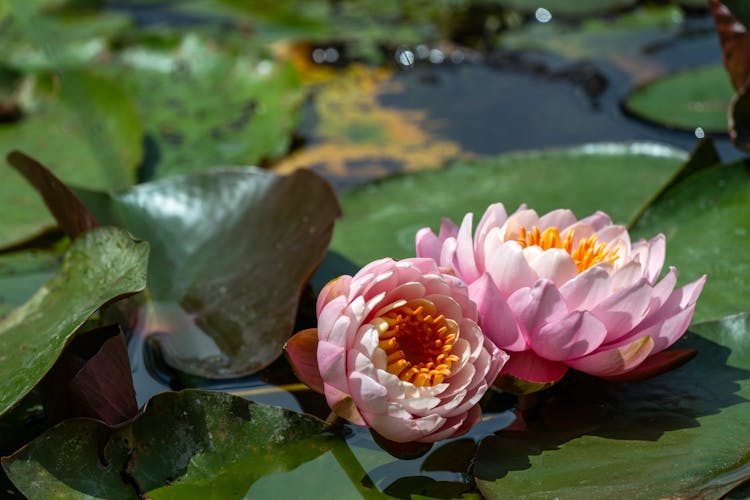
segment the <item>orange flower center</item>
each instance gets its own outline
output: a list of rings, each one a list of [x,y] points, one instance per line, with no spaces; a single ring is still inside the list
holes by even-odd
[[[606,245],[600,242],[595,235],[580,240],[575,248],[573,247],[574,231],[570,229],[563,240],[558,229],[554,227],[547,228],[542,233],[536,225],[528,232],[525,227],[521,227],[519,236],[517,240],[523,248],[531,246],[539,246],[543,251],[555,248],[565,250],[571,257],[576,265],[579,273],[601,262],[606,261],[613,265],[619,257],[617,248],[605,251]]]
[[[456,323],[437,313],[436,308],[430,301],[419,299],[410,301],[387,312],[373,321],[379,332],[379,347],[384,350],[387,356],[387,371],[404,381],[419,386],[433,386],[441,383],[451,372],[451,365],[460,359],[452,351],[454,342],[458,336],[458,327]]]

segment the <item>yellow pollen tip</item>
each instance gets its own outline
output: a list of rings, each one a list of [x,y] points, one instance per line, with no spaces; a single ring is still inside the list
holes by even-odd
[[[556,227],[550,227],[541,232],[536,225],[529,231],[524,226],[520,228],[518,237],[516,241],[524,248],[536,245],[544,251],[552,249],[563,249],[570,255],[576,266],[579,273],[601,262],[608,262],[613,265],[619,257],[619,248],[606,250],[606,244],[599,241],[596,235],[581,239],[575,249],[573,244],[575,235],[573,230],[567,231],[563,239]]]
[[[376,327],[379,333],[379,348],[386,353],[386,371],[418,387],[431,386],[442,383],[451,375],[451,365],[460,359],[452,353],[453,345],[459,334],[457,324],[437,313],[434,304],[424,299],[416,299],[386,312],[380,317],[373,319],[371,323]]]

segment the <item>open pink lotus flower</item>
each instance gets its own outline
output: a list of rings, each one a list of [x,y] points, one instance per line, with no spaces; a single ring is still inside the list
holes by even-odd
[[[679,338],[688,327],[706,276],[675,290],[677,271],[673,266],[658,283],[665,256],[665,237],[661,235],[632,244],[624,226],[614,225],[608,215],[600,211],[579,221],[570,210],[556,210],[541,216],[524,205],[508,217],[503,204],[489,206],[472,236],[472,213],[465,215],[460,228],[445,218],[437,236],[428,228],[421,229],[416,236],[417,256],[433,258],[439,265],[450,269],[469,285],[470,296],[478,305],[480,327],[492,341],[511,355],[501,373],[526,381],[524,390],[531,392],[561,379],[569,368],[605,378],[635,379],[658,373],[689,359],[691,353],[662,352]]]
[[[298,376],[313,389],[325,394],[328,403],[334,413],[355,424],[369,427],[388,440],[400,443],[413,442],[429,443],[465,433],[482,418],[478,402],[495,379],[508,356],[485,338],[477,324],[476,306],[469,298],[466,286],[453,276],[442,274],[432,259],[384,259],[368,264],[353,277],[343,276],[328,283],[320,293],[317,304],[318,328],[297,333],[285,348]]]

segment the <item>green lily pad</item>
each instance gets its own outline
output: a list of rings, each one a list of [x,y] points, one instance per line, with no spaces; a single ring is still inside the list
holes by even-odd
[[[640,118],[672,128],[683,129],[692,131],[699,127],[708,132],[725,132],[727,128],[727,109],[734,90],[724,67],[720,65],[715,65],[681,72],[655,81],[632,92],[624,103],[626,110]]]
[[[184,391],[179,393],[163,393],[150,400],[143,413],[127,425],[114,429],[96,420],[84,419],[68,420],[51,429],[12,456],[3,460],[3,467],[11,480],[29,498],[72,498],[91,497],[117,499],[148,497],[153,499],[170,498],[243,498],[254,482],[264,475],[291,470],[300,464],[316,457],[342,442],[322,420],[275,407],[258,404],[231,395],[212,392]]]
[[[720,318],[729,314],[750,310],[750,228],[749,208],[750,192],[750,163],[742,162],[715,166],[689,176],[668,189],[649,207],[645,210],[634,226],[633,232],[636,237],[662,232],[668,238],[666,262],[677,267],[682,281],[691,280],[708,273],[708,279],[696,309],[695,318],[700,321]]]
[[[123,84],[137,100],[153,150],[145,174],[159,178],[201,169],[218,164],[256,165],[262,161],[278,158],[287,152],[298,118],[297,109],[304,95],[295,71],[291,66],[258,57],[251,54],[230,50],[195,35],[187,35],[174,47],[133,46],[123,50],[116,63],[109,66],[107,72]]]
[[[104,228],[87,233],[74,242],[66,253],[61,266],[53,278],[44,285],[27,303],[4,318],[0,322],[0,415],[6,412],[31,390],[52,366],[68,340],[90,315],[105,303],[119,296],[140,291],[145,285],[146,266],[148,255],[148,244],[134,241],[125,231],[112,228]]]
[[[503,47],[512,50],[541,50],[559,54],[570,60],[577,60],[605,59],[617,65],[633,76],[636,81],[651,79],[662,70],[655,61],[644,53],[644,48],[650,45],[669,40],[681,29],[684,15],[676,5],[641,7],[613,18],[602,19],[586,18],[578,25],[551,22],[547,23],[529,23],[518,29],[501,33],[499,40]],[[568,2],[569,5],[577,5],[577,2]]]
[[[63,2],[35,1],[24,2],[9,2],[5,4],[7,18],[0,33],[0,61],[9,66],[25,72],[30,72],[82,68],[107,54],[110,49],[110,40],[132,26],[130,16],[114,12],[67,10]],[[0,18],[2,15],[4,2],[0,2]]]
[[[477,454],[475,473],[478,487],[486,498],[650,498],[683,497],[717,499],[750,477],[750,450],[746,432],[750,425],[750,316],[744,314],[697,325],[675,346],[697,348],[698,356],[682,368],[650,380],[617,386],[608,383],[583,380],[555,394],[539,406],[539,418],[527,421],[528,431],[504,431],[483,441]]]
[[[577,0],[573,2],[566,0],[545,0],[542,2],[531,2],[528,0],[500,0],[503,5],[525,13],[532,13],[541,7],[547,9],[552,15],[553,20],[555,15],[559,15],[569,17],[583,16],[623,9],[630,7],[636,4],[638,0]]]
[[[52,77],[43,76],[31,78],[28,83],[36,87],[25,117],[16,123],[0,125],[0,154],[4,157],[10,150],[17,149],[29,152],[49,167],[54,174],[67,184],[105,190],[123,188],[135,182],[136,170],[142,155],[142,128],[135,108],[128,95],[114,81],[89,74],[70,71],[61,85]],[[54,226],[54,221],[38,194],[19,173],[3,165],[0,169],[0,205],[5,206],[4,216],[0,222],[0,247],[10,246],[35,236]]]
[[[254,168],[224,168],[195,173],[137,186],[128,191],[114,195],[80,192],[82,199],[101,223],[123,226],[133,234],[151,243],[148,283],[151,301],[143,312],[142,335],[158,334],[158,342],[168,363],[182,371],[211,378],[236,377],[259,371],[281,355],[283,345],[292,332],[302,289],[322,258],[330,240],[334,222],[340,211],[336,197],[330,186],[318,175],[306,169],[285,177]]]
[[[502,201],[510,211],[524,202],[541,213],[558,208],[571,208],[580,218],[598,210],[605,210],[617,221],[626,221],[648,200],[653,190],[672,176],[686,157],[684,153],[657,144],[636,143],[628,145],[623,144],[595,145],[549,152],[512,154],[457,164],[445,169],[395,177],[344,193],[341,197],[344,216],[337,226],[330,248],[359,265],[382,257],[405,258],[414,254],[414,240],[417,230],[426,226],[436,228],[440,223],[440,217],[449,217],[459,222],[465,213],[472,210],[478,218],[489,204]]]
[[[37,251],[25,251],[12,253],[0,254],[0,318],[28,300],[40,287],[52,277],[59,264],[60,257],[57,252]]]

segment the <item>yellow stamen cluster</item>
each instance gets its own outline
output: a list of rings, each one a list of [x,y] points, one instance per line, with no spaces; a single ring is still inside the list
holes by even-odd
[[[599,242],[595,235],[580,240],[577,246],[573,249],[574,231],[568,230],[563,240],[558,229],[554,227],[547,228],[542,232],[535,226],[529,231],[524,227],[520,227],[520,233],[517,240],[523,247],[537,246],[544,250],[556,248],[565,250],[570,255],[577,267],[579,273],[601,262],[606,261],[613,265],[619,257],[617,248],[610,250],[605,250],[606,244]]]
[[[379,331],[379,347],[384,350],[387,356],[387,371],[406,382],[410,382],[416,386],[432,386],[442,383],[451,373],[451,364],[460,360],[452,351],[454,343],[458,336],[458,327],[456,323],[440,314],[436,314],[436,308],[431,302],[424,300],[413,300],[386,313],[373,321]]]

